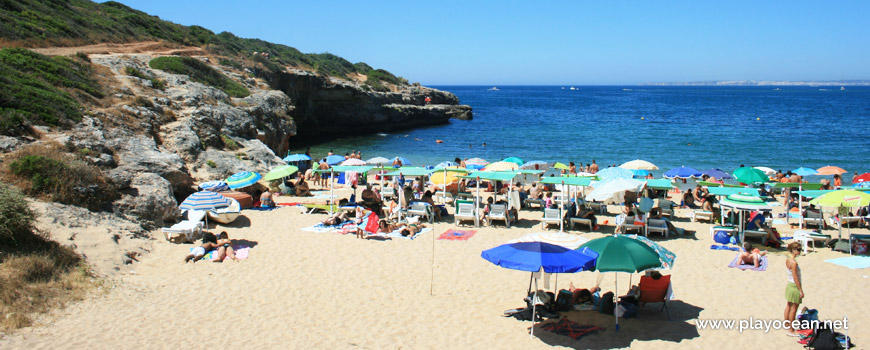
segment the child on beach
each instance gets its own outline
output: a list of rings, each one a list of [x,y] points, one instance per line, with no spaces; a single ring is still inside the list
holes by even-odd
[[[218,247],[218,241],[215,235],[210,232],[203,232],[203,243],[200,247],[195,247],[191,252],[191,254],[187,255],[184,260],[186,264],[192,260],[194,263],[201,259],[207,253],[213,250]]]
[[[767,253],[755,248],[755,250],[749,242],[745,242],[743,246],[743,251],[740,255],[740,263],[746,265],[752,265],[757,268],[760,266],[761,257]]]

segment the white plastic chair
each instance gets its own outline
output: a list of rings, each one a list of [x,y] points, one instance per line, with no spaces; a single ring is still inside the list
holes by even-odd
[[[507,204],[490,204],[490,211],[487,216],[487,221],[491,226],[493,220],[503,220],[507,228],[510,228],[510,220],[509,215],[507,211]]]
[[[201,234],[204,225],[202,221],[206,215],[206,211],[194,210],[187,210],[188,219],[175,224],[170,227],[161,229],[168,241],[172,241],[173,237],[177,237],[179,234],[184,235],[185,242],[193,242],[197,236]]]
[[[561,222],[562,218],[561,218],[559,209],[544,208],[544,212],[543,216],[541,220],[542,225],[542,229],[546,228],[547,225],[555,224],[557,225]]]
[[[426,217],[430,223],[434,222],[433,206],[431,204],[424,202],[411,202],[410,207],[407,212],[409,216],[412,215],[417,215],[422,217]]]
[[[467,220],[473,220],[475,227],[479,226],[479,218],[477,215],[477,211],[472,201],[468,201],[458,200],[456,203],[456,211],[454,215],[454,223],[458,226],[460,221]]]
[[[648,237],[650,232],[657,232],[663,234],[666,239],[668,236],[669,231],[666,220],[656,219],[648,219],[646,226],[646,236]]]

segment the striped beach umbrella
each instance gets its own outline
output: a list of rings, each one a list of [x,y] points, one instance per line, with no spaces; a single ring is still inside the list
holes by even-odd
[[[226,180],[226,182],[231,189],[241,188],[252,185],[262,178],[260,174],[256,172],[240,172],[233,175]]]
[[[576,249],[590,240],[579,235],[553,231],[551,232],[541,232],[528,234],[510,241],[507,243],[534,242],[542,242],[556,245],[571,249]]]
[[[465,161],[466,167],[466,168],[473,169],[477,170],[482,169],[487,165],[491,163],[481,158],[473,158]]]
[[[499,162],[491,163],[484,168],[484,171],[504,171],[517,170],[519,166],[515,163],[511,162],[501,161]]]
[[[205,182],[199,185],[200,189],[204,191],[218,192],[223,191],[229,190],[229,187],[226,182],[217,180],[218,181],[211,181]]]
[[[184,200],[179,207],[182,210],[212,210],[212,209],[228,207],[231,203],[230,199],[218,193],[209,191],[200,191],[191,195]]]

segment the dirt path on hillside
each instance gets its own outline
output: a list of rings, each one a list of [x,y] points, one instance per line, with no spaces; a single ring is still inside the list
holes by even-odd
[[[112,43],[105,43],[81,46],[65,47],[31,48],[32,51],[47,55],[57,55],[70,56],[80,52],[87,54],[140,54],[163,55],[183,55],[187,56],[196,55],[207,55],[207,52],[198,47],[188,46],[180,46],[160,41],[147,41],[139,42],[118,44]]]

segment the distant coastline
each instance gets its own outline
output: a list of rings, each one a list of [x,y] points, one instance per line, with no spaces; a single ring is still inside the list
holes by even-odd
[[[666,82],[644,83],[639,85],[650,86],[807,86],[811,87],[820,86],[870,86],[870,80],[850,80],[828,81],[786,81],[764,80],[729,80],[725,81],[708,81],[686,82]]]

